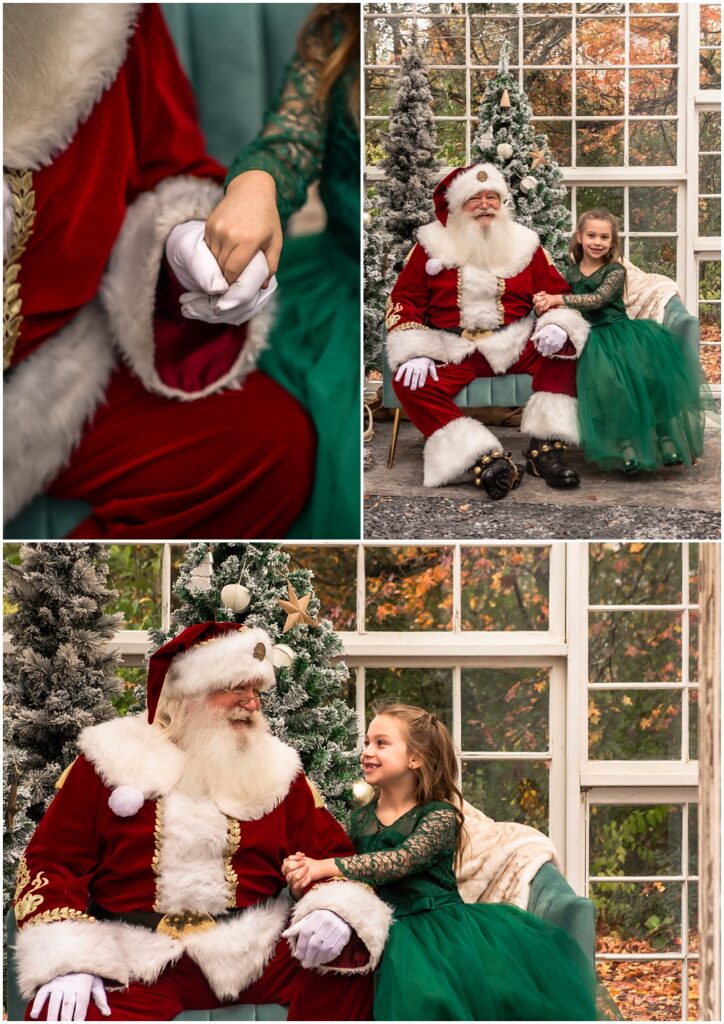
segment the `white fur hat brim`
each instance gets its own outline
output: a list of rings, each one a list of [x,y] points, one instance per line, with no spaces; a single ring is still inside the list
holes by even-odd
[[[272,658],[272,641],[263,629],[254,628],[230,632],[195,645],[172,660],[162,689],[167,696],[198,697],[248,682],[256,679],[260,690],[267,691],[276,683]]]
[[[490,163],[476,165],[456,177],[451,183],[446,192],[446,200],[449,212],[454,214],[470,199],[482,191],[489,191],[496,192],[503,202],[508,196],[509,191],[506,181],[498,168]]]

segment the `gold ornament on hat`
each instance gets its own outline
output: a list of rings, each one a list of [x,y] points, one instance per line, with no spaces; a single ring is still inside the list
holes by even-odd
[[[311,617],[307,612],[307,608],[312,595],[311,592],[300,597],[296,593],[291,583],[287,583],[289,600],[278,599],[278,603],[287,614],[287,619],[283,628],[283,634],[298,624],[305,624],[313,626],[320,626],[319,622]]]
[[[534,146],[531,149],[531,155],[532,159],[531,166],[531,170],[535,170],[539,166],[546,166],[545,151]]]
[[[511,102],[509,92],[506,87],[503,91],[501,98],[499,106],[502,108],[511,108]]]
[[[255,660],[264,661],[266,654],[266,648],[264,643],[260,642],[255,645],[253,652],[253,656]]]
[[[488,178],[488,174],[484,171],[482,170],[477,173],[476,178],[481,182],[485,182]]]

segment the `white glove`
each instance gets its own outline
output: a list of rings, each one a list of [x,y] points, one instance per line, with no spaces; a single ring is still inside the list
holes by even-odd
[[[41,987],[36,995],[30,1014],[31,1019],[38,1019],[46,1000],[49,1000],[46,1020],[51,1021],[85,1021],[88,1007],[91,996],[103,1016],[110,1016],[111,1012],[108,1004],[102,978],[86,973],[60,975]]]
[[[322,965],[331,961],[338,957],[351,938],[352,928],[334,912],[324,909],[311,912],[300,921],[282,933],[284,937],[298,936],[297,945],[294,955],[306,969]]]
[[[174,227],[166,240],[165,251],[169,263],[181,285],[188,291],[199,291],[209,294],[220,294],[226,291],[228,286],[216,260],[204,240],[205,222],[200,219],[182,223]]]
[[[564,345],[568,339],[568,336],[562,328],[554,324],[549,324],[542,328],[540,332],[534,339],[535,346],[541,355],[546,356],[550,356],[558,352]]]
[[[186,318],[201,320],[210,323],[225,323],[239,325],[247,321],[267,303],[277,288],[276,278],[272,277],[266,290],[261,288],[268,275],[268,266],[263,253],[258,251],[235,282],[229,286],[224,281],[224,290],[222,294],[210,294],[196,289],[183,293],[180,298],[182,313]]]
[[[394,380],[399,381],[404,374],[403,384],[411,390],[415,390],[423,387],[429,374],[431,378],[437,381],[438,377],[435,363],[432,359],[425,357],[418,357],[408,360],[400,365]]]

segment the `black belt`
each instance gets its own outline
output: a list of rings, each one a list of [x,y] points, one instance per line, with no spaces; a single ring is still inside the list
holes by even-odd
[[[139,911],[117,912],[109,911],[91,900],[88,909],[88,913],[99,920],[112,920],[142,927],[178,938],[185,934],[201,931],[206,931],[216,926],[217,923],[241,912],[248,908],[231,908],[222,915],[214,915],[193,911],[182,911],[178,913],[163,913],[152,911]]]

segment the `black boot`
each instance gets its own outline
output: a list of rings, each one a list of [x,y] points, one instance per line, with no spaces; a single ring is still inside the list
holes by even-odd
[[[530,474],[542,478],[550,486],[556,488],[573,488],[579,486],[580,479],[576,471],[565,462],[563,453],[567,450],[567,446],[564,442],[552,439],[542,440],[535,438],[531,438],[529,447],[524,453],[527,460],[527,470]]]
[[[481,456],[471,468],[474,483],[476,487],[483,487],[492,500],[501,500],[513,489],[519,486],[523,477],[522,467],[518,467],[512,459],[511,453],[504,453],[497,449]]]

